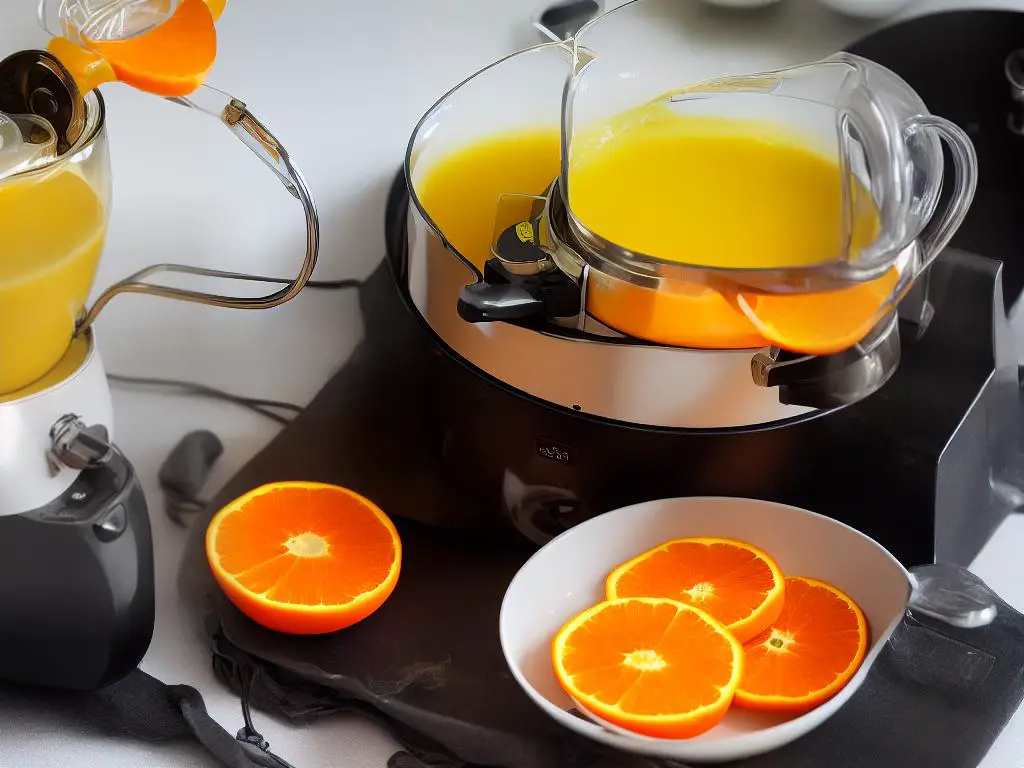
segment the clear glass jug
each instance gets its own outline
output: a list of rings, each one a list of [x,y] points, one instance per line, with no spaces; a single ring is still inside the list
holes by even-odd
[[[76,323],[89,295],[105,238],[110,204],[111,179],[103,100],[95,91],[83,99],[83,119],[78,137],[64,147],[50,121],[31,114],[0,114],[0,260],[0,395],[16,391],[42,377],[61,360],[73,337]]]
[[[296,279],[288,280],[172,264],[152,265],[112,285],[87,307],[105,236],[111,201],[110,167],[103,100],[99,92],[78,87],[90,77],[117,79],[96,74],[108,64],[93,50],[81,49],[83,59],[75,59],[76,48],[61,47],[61,59],[46,51],[23,51],[0,61],[0,255],[0,396],[29,386],[57,365],[74,337],[84,333],[111,298],[122,292],[140,293],[224,307],[248,309],[270,308],[290,300],[302,289],[314,270],[320,241],[317,211],[303,178],[284,147],[249,111],[243,102],[193,79],[186,94],[170,97],[173,102],[214,116],[248,146],[302,205],[306,221],[306,254]],[[83,28],[109,36],[109,42],[139,41],[173,19],[181,9],[196,11],[195,0],[41,0],[40,13],[45,26],[54,24],[77,40]],[[263,296],[238,297],[164,286],[147,279],[161,271],[275,284],[280,287]],[[210,9],[199,0],[210,24],[224,2],[210,1]],[[61,62],[66,59],[75,69],[74,73]]]
[[[665,343],[680,336],[677,326],[691,316],[693,298],[716,292],[770,342],[802,353],[827,354],[849,347],[863,339],[901,300],[915,280],[948,243],[968,212],[977,182],[977,161],[970,140],[955,124],[930,114],[917,94],[894,73],[866,59],[841,52],[821,61],[761,73],[729,75],[679,87],[689,79],[659,57],[665,46],[646,45],[630,32],[637,15],[622,7],[592,22],[572,40],[573,56],[563,100],[560,190],[571,228],[590,270],[588,308],[603,322],[626,333]],[[786,194],[765,195],[773,183],[789,175],[795,180]],[[942,141],[950,148],[953,175],[945,179]],[[748,156],[756,160],[739,167],[735,158]],[[801,164],[814,169],[796,181]],[[940,204],[944,181],[949,187],[945,205]]]

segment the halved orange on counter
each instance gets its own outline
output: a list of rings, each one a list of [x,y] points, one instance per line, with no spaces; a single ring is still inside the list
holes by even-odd
[[[293,634],[322,634],[346,628],[368,617],[388,599],[398,581],[402,557],[401,541],[393,523],[376,505],[352,491],[332,485],[307,482],[282,482],[261,486],[234,501],[215,514],[206,533],[206,552],[215,580],[236,607],[259,624],[273,630]]]
[[[744,648],[745,660],[743,677],[734,699],[736,705],[750,709],[801,714],[817,707],[838,693],[854,675],[864,659],[870,639],[867,621],[859,606],[847,595],[832,585],[811,578],[789,577],[786,581],[786,599],[782,612],[774,625],[746,644]]]
[[[739,293],[736,298],[738,305],[761,334],[774,345],[797,353],[823,355],[838,353],[855,345],[867,336],[883,315],[883,310],[893,297],[900,279],[900,273],[894,266],[879,278],[833,291],[802,294],[773,294]]]
[[[712,729],[726,714],[742,674],[743,653],[741,645],[724,626],[699,609],[669,599],[629,598],[600,603],[575,617],[560,630],[551,646],[555,674],[564,691],[584,710],[603,722],[636,733],[659,738],[689,738]]]
[[[743,542],[721,538],[689,538],[670,541],[643,553],[613,570],[606,579],[606,594],[609,599],[628,597],[667,598],[701,609],[723,624],[743,643],[758,635],[774,623],[782,611],[785,598],[785,580],[776,562],[764,551]]]

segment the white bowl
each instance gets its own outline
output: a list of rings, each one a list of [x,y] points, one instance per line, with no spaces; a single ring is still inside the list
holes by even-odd
[[[572,528],[544,546],[520,569],[505,593],[499,620],[500,641],[506,661],[515,679],[537,705],[563,726],[595,741],[633,753],[692,762],[719,762],[741,759],[776,749],[808,733],[837,712],[862,684],[870,668],[902,618],[912,590],[910,575],[889,552],[871,539],[845,525],[809,511],[770,502],[737,498],[681,498],[648,502],[606,513]],[[657,739],[611,730],[570,713],[574,704],[560,687],[553,672],[550,649],[554,635],[573,616],[604,599],[604,578],[614,567],[644,551],[674,538],[712,536],[741,539],[770,553],[786,575],[815,577],[833,584],[851,596],[865,612],[872,640],[861,668],[839,694],[810,712],[795,718],[732,709],[718,726],[690,740]]]

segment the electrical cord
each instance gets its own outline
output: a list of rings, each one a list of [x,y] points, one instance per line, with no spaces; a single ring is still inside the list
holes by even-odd
[[[159,481],[164,494],[165,512],[174,524],[186,528],[186,517],[203,512],[207,507],[207,502],[200,497],[200,491],[212,466],[223,450],[223,446],[215,434],[206,430],[186,434],[161,466]],[[302,406],[284,401],[242,396],[200,383],[167,378],[147,377],[108,373],[107,378],[112,386],[133,386],[159,388],[176,391],[180,395],[204,397],[238,405],[282,425],[288,425],[294,417],[303,411]],[[314,289],[335,290],[359,288],[362,281],[352,279],[309,281],[306,286]]]
[[[239,695],[244,725],[236,734],[236,740],[254,749],[258,750],[278,768],[296,768],[294,766],[272,752],[269,743],[255,727],[252,719],[250,702],[252,685],[259,679],[260,669],[257,665],[247,677],[235,659],[221,652],[217,645],[217,639],[215,636],[212,650],[212,655],[215,668],[218,661],[226,665],[237,682],[239,687]]]
[[[290,423],[290,419],[275,411],[285,411],[294,414],[301,413],[303,407],[287,402],[241,396],[199,383],[165,378],[129,376],[121,374],[109,373],[106,378],[114,385],[153,387],[178,390],[180,394],[206,397],[238,405],[283,425]],[[306,288],[325,290],[359,289],[363,281],[356,279],[339,279],[337,280],[309,280],[306,284]]]
[[[181,394],[202,396],[220,400],[242,406],[286,426],[291,420],[270,409],[286,410],[296,414],[302,412],[302,407],[291,403],[240,396],[199,383],[164,378],[138,377],[115,374],[108,374],[107,378],[112,384],[131,385],[177,389]]]

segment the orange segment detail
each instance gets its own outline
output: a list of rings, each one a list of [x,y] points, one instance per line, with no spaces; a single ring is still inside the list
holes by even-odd
[[[625,597],[669,598],[701,609],[722,623],[743,643],[765,630],[779,617],[785,598],[785,584],[783,576],[774,560],[766,553],[746,543],[720,538],[692,538],[671,541],[648,551],[616,568],[606,579],[606,594],[609,599]]]
[[[87,41],[87,46],[108,62],[120,81],[144,91],[166,97],[186,96],[202,84],[214,63],[217,49],[214,17],[210,7],[202,0],[182,0],[172,17],[150,31],[129,39],[114,41]]]
[[[745,671],[734,701],[737,705],[751,709],[801,714],[819,706],[840,691],[854,675],[864,659],[869,641],[867,622],[861,610],[852,599],[831,585],[809,578],[791,577],[786,579],[786,602],[781,614],[773,626],[745,645]]]
[[[643,735],[665,738],[687,738],[697,736],[715,726],[726,715],[742,673],[742,647],[724,627],[705,612],[668,599],[629,598],[601,603],[570,620],[557,635],[552,646],[553,667],[561,686],[583,710],[610,724]]]
[[[222,509],[211,521],[206,538],[207,556],[215,578],[230,600],[246,615],[269,629],[296,634],[314,634],[336,631],[364,619],[382,605],[396,586],[401,562],[401,542],[393,524],[374,504],[347,489],[316,483],[276,483],[253,490]]]
[[[826,355],[843,351],[860,342],[880,320],[880,313],[893,296],[899,282],[899,271],[894,267],[875,280],[828,292],[786,295],[738,294],[737,302],[763,336],[777,346],[797,353]]]

